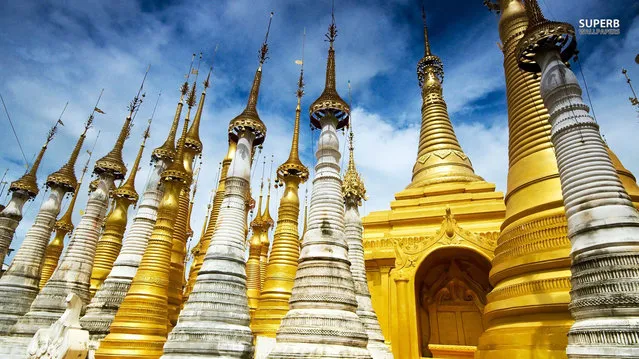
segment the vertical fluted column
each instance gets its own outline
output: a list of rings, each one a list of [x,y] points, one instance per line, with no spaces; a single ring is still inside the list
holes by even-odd
[[[27,312],[39,289],[40,274],[45,250],[58,214],[60,210],[61,203],[65,190],[62,186],[53,186],[49,195],[40,208],[33,225],[28,231],[9,268],[0,279],[0,292],[2,296],[0,303],[0,335],[7,335],[12,325],[23,315]]]
[[[109,328],[122,302],[128,291],[139,266],[156,222],[159,203],[164,191],[164,186],[160,184],[160,174],[166,169],[166,160],[159,159],[155,164],[133,221],[124,239],[120,253],[114,263],[113,268],[102,285],[98,290],[87,307],[86,313],[80,320],[83,328],[89,330],[92,340],[97,341],[103,339],[109,332]]]
[[[93,297],[98,289],[106,278],[111,270],[114,262],[118,255],[122,246],[122,240],[126,226],[129,203],[125,201],[120,201],[116,199],[113,204],[112,209],[108,216],[105,224],[103,233],[96,245],[96,253],[90,279],[90,297]]]
[[[232,141],[229,141],[228,152],[222,163],[222,167],[218,187],[214,196],[213,204],[210,211],[209,219],[204,236],[200,239],[198,251],[194,254],[193,262],[190,268],[188,280],[183,295],[183,302],[187,301],[189,297],[209,246],[215,229],[219,213],[224,196],[225,188],[225,183],[228,173],[230,164],[235,155],[236,147],[236,142]]]
[[[550,114],[551,138],[555,148],[568,224],[568,235],[571,241],[572,282],[570,309],[575,321],[569,332],[567,353],[570,358],[635,358],[639,356],[637,341],[639,333],[639,215],[622,185],[599,132],[599,126],[588,113],[588,109],[581,97],[582,91],[574,74],[560,57],[557,49],[539,49],[534,57],[542,69],[541,82],[541,95]]]
[[[316,155],[317,162],[310,208],[308,228],[301,246],[301,252],[295,282],[290,300],[290,309],[283,319],[277,334],[275,347],[268,357],[272,359],[299,357],[328,358],[372,358],[366,348],[368,339],[363,325],[356,313],[357,305],[344,231],[344,203],[339,162],[340,157],[339,142],[336,132],[338,119],[329,111],[320,121],[321,128]]]
[[[358,306],[357,309],[357,314],[363,322],[368,338],[368,343],[367,347],[373,359],[390,359],[394,357],[385,342],[377,316],[373,308],[366,275],[362,238],[363,228],[356,202],[346,201],[344,221],[345,219],[345,233],[348,246],[348,257],[351,263],[351,271],[353,278]]]
[[[247,131],[242,131],[237,142],[237,150],[230,167],[225,186],[225,193],[218,217],[218,223],[193,289],[179,317],[178,323],[170,334],[164,348],[163,359],[178,358],[191,358],[196,355],[200,358],[250,358],[253,350],[252,343],[253,338],[249,326],[249,314],[246,290],[245,250],[246,204],[249,186],[251,154],[255,135]]]
[[[67,249],[59,265],[54,272],[51,278],[36,297],[27,313],[16,322],[9,332],[13,336],[31,338],[38,329],[48,327],[55,322],[66,309],[65,297],[72,292],[82,299],[84,305],[89,302],[89,282],[96,245],[99,235],[99,228],[105,217],[108,204],[109,194],[113,186],[113,175],[108,172],[102,172],[99,176],[98,186],[89,197],[84,214],[71,238]]]
[[[261,276],[260,259],[262,242],[261,244],[261,229],[257,226],[255,226],[249,243],[249,255],[246,264],[247,288],[247,292],[249,311],[252,317],[257,307],[261,289]],[[256,209],[259,213],[260,208]]]
[[[22,218],[22,212],[24,205],[30,198],[27,191],[21,190],[13,191],[11,198],[5,208],[0,213],[0,264],[4,263],[4,262],[17,227]]]
[[[184,281],[184,262],[186,253],[189,201],[190,199],[190,188],[186,187],[182,189],[179,198],[179,209],[176,216],[173,231],[172,249],[171,258],[171,268],[169,277],[170,284],[168,290],[169,322],[171,327],[175,326],[179,314],[179,310],[182,304]]]

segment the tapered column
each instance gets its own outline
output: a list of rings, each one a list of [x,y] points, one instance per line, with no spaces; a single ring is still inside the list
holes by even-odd
[[[100,176],[100,181],[96,190],[90,195],[85,212],[71,239],[67,250],[51,278],[36,297],[27,313],[17,321],[15,325],[10,329],[10,335],[14,337],[23,337],[27,340],[24,344],[25,349],[28,342],[38,329],[47,327],[54,323],[66,309],[65,297],[72,292],[79,296],[85,304],[89,302],[89,281],[95,248],[98,239],[100,225],[104,219],[108,204],[109,192],[113,185],[113,176],[107,172]]]
[[[30,198],[29,194],[25,191],[21,190],[12,192],[11,198],[5,208],[0,213],[0,263],[4,263],[4,260],[7,254],[15,232],[22,218],[22,212],[24,205]]]
[[[229,167],[235,154],[236,148],[236,143],[230,139],[227,154],[222,163],[222,167],[218,186],[214,196],[213,204],[210,210],[209,219],[204,235],[201,238],[199,243],[190,268],[188,280],[183,295],[183,304],[187,301],[189,297],[209,246],[215,229],[225,190],[225,182],[228,175]]]
[[[257,206],[255,209],[256,214],[250,224],[252,230],[252,234],[249,243],[249,255],[246,264],[247,288],[247,292],[249,311],[252,319],[257,306],[261,290],[261,264],[262,240],[264,229],[264,224],[262,211],[263,188],[264,184],[262,177],[260,188],[260,193]]]
[[[541,71],[541,95],[548,110],[551,127],[551,139],[554,144],[568,226],[568,236],[571,242],[571,299],[569,308],[575,320],[568,334],[568,358],[635,358],[639,356],[637,341],[639,337],[639,231],[639,216],[621,182],[603,141],[596,121],[588,114],[589,109],[582,99],[582,91],[575,75],[565,64],[575,53],[576,44],[574,27],[566,23],[551,22],[544,18],[536,1],[525,2],[530,25],[518,46],[519,67],[530,72]]]
[[[245,252],[244,235],[246,224],[245,204],[247,200],[250,174],[250,161],[254,136],[251,132],[241,132],[237,145],[237,152],[231,164],[226,183],[225,196],[221,206],[216,229],[202,267],[199,272],[194,288],[180,315],[177,326],[173,329],[165,346],[163,358],[187,358],[196,355],[209,358],[221,357],[234,358],[249,358],[252,353],[252,336],[249,326],[249,314],[246,290]]]
[[[354,157],[353,134],[351,126],[349,152],[349,161],[347,170],[344,175],[342,190],[345,202],[345,216],[344,214],[346,240],[348,245],[348,258],[351,263],[350,267],[354,282],[357,301],[357,314],[364,324],[368,338],[368,343],[367,347],[373,359],[392,359],[393,355],[384,342],[384,337],[376,314],[373,308],[366,275],[362,237],[363,227],[358,208],[367,197],[364,184],[356,168]]]
[[[160,183],[160,175],[166,167],[166,160],[160,159],[155,163],[137,212],[129,229],[123,241],[123,245],[111,271],[102,285],[98,290],[87,307],[86,313],[80,320],[82,327],[89,330],[92,341],[102,340],[109,332],[109,328],[118,309],[129,289],[133,278],[137,270],[154,227],[156,221],[159,202],[165,189]]]
[[[22,244],[18,250],[10,266],[0,280],[0,291],[3,295],[0,304],[0,335],[7,335],[12,325],[23,315],[27,312],[39,289],[40,274],[45,250],[58,214],[65,191],[62,187],[53,187],[48,197],[40,208],[33,225],[26,234]]]

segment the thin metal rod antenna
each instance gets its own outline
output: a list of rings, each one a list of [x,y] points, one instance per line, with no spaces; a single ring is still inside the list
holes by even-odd
[[[5,182],[5,179],[8,172],[9,168],[7,168],[4,173],[2,177],[2,179],[0,179],[0,184],[2,184],[2,188],[0,190],[0,196],[1,198],[3,191],[4,193],[5,186],[7,182]]]
[[[193,66],[194,60],[196,56],[196,55],[194,52],[192,55],[192,58],[189,69],[186,75],[185,76],[186,81],[188,82]]]
[[[272,21],[272,20],[274,13],[275,12],[271,11],[268,25],[267,30],[265,37],[264,44],[266,44],[268,40],[269,32],[270,34],[270,29]]]
[[[0,99],[2,102],[5,112],[10,124],[12,130],[18,144],[18,146],[25,162],[25,164],[28,171],[29,166],[29,162],[27,159],[23,149],[16,132],[15,128],[11,119],[2,95],[0,93]]]
[[[56,123],[59,123],[63,125],[64,125],[61,120],[62,117],[65,112],[69,102],[67,101],[58,119],[58,122]]]

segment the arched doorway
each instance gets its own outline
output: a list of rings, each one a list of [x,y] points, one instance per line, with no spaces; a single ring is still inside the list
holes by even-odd
[[[415,288],[420,344],[422,356],[428,356],[432,353],[437,355],[436,351],[454,352],[456,345],[460,351],[464,351],[462,347],[476,346],[479,338],[484,329],[482,321],[483,310],[486,303],[486,296],[491,290],[488,277],[491,266],[488,259],[471,249],[459,248],[442,248],[434,251],[427,256],[421,264],[415,275]]]

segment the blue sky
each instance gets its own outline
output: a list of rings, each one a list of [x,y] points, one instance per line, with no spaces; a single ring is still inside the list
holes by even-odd
[[[192,224],[198,237],[210,191],[214,187],[218,164],[225,154],[227,123],[243,109],[257,63],[257,52],[263,39],[270,10],[275,12],[269,40],[270,57],[265,65],[258,111],[269,129],[262,154],[275,158],[274,168],[285,160],[288,153],[295,109],[295,89],[299,68],[293,61],[301,57],[302,33],[306,27],[304,110],[323,89],[327,45],[323,38],[330,20],[330,1],[202,1],[68,1],[62,2],[8,1],[0,15],[0,54],[0,88],[28,158],[37,152],[47,132],[68,100],[70,104],[63,118],[65,124],[52,142],[38,174],[40,184],[65,161],[102,87],[105,91],[99,107],[107,113],[97,117],[84,148],[88,148],[101,130],[93,160],[102,156],[110,149],[127,112],[126,106],[135,94],[148,63],[152,65],[145,87],[147,95],[125,148],[125,163],[132,163],[159,90],[162,94],[137,186],[141,194],[147,177],[149,152],[163,142],[175,109],[179,88],[193,52],[204,52],[203,70],[209,67],[215,46],[219,45],[201,129],[204,147],[203,162]],[[336,42],[338,91],[347,99],[347,80],[352,81],[353,124],[356,135],[356,160],[368,188],[370,200],[364,205],[363,213],[388,208],[394,194],[408,185],[416,156],[421,100],[414,67],[423,54],[420,3],[414,0],[376,1],[338,1],[335,8],[339,34]],[[479,0],[450,1],[426,1],[432,51],[443,59],[446,73],[443,92],[461,145],[473,162],[476,172],[505,192],[507,169],[507,114],[501,52],[498,47],[497,15],[490,13]],[[633,62],[639,48],[639,3],[629,0],[540,0],[540,4],[547,17],[576,24],[579,18],[618,18],[621,22],[621,36],[578,36],[581,61],[599,123],[609,144],[629,170],[639,175],[639,157],[630,134],[639,130],[639,117],[629,103],[629,90],[620,71],[623,65],[639,85],[639,66]],[[6,126],[0,137],[4,145],[0,155],[0,172],[9,167],[8,180],[15,180],[25,169],[13,136]],[[43,190],[35,200],[25,206],[25,214],[12,247],[16,249],[31,224],[44,195]],[[304,111],[301,138],[303,162],[310,168],[313,164],[313,137]],[[73,220],[77,224],[86,201],[86,186],[82,189]],[[76,167],[78,174],[87,156],[83,153]],[[262,167],[259,160],[255,178],[257,182]],[[277,199],[273,199],[271,213],[276,214]],[[6,115],[2,114],[2,124],[7,125]]]

